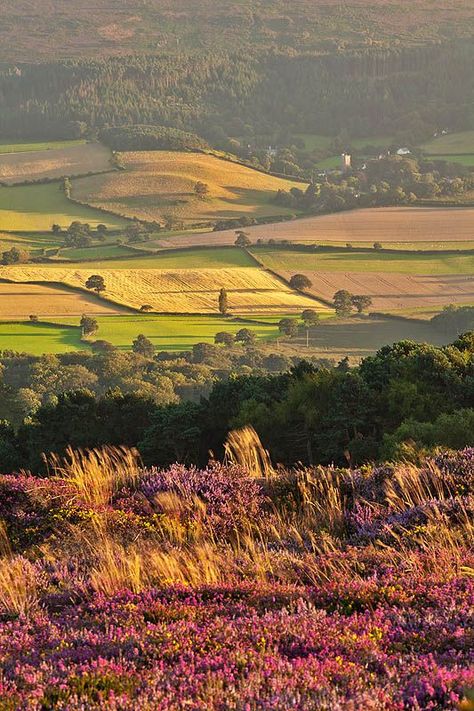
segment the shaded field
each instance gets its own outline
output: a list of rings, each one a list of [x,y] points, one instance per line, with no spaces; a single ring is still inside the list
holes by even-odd
[[[474,131],[464,131],[449,134],[435,138],[425,143],[421,146],[423,150],[432,155],[467,154],[474,154]]]
[[[301,184],[267,175],[258,171],[208,155],[178,152],[154,151],[150,152],[133,152],[121,154],[126,170],[99,176],[92,176],[75,180],[73,184],[73,196],[83,202],[110,210],[129,217],[135,217],[143,220],[164,222],[170,217],[186,222],[206,221],[215,219],[235,217],[244,214],[256,217],[284,215],[291,212],[273,203],[277,189],[288,190]],[[204,199],[194,195],[194,185],[200,181],[207,185],[210,191]]]
[[[331,319],[323,322],[316,328],[310,329],[309,345],[311,354],[338,360],[348,355],[353,363],[375,352],[384,346],[402,340],[408,340],[431,343],[435,345],[443,345],[449,342],[449,337],[445,337],[428,323],[424,324],[417,321],[390,319],[367,317],[353,317],[349,319]],[[291,340],[292,347],[296,353],[304,354],[306,347],[306,335]]]
[[[86,350],[87,346],[81,342],[80,328],[66,328],[59,326],[28,323],[0,323],[0,350],[11,350],[36,355],[61,353],[79,350]]]
[[[124,247],[111,247],[76,249],[70,249],[61,251],[60,257],[67,257],[72,260],[77,259],[88,260],[96,254],[98,259],[87,263],[87,268],[110,269],[202,269],[221,269],[256,267],[256,262],[246,251],[236,248],[192,249],[160,254],[141,255],[135,250]],[[100,257],[123,255],[131,259],[100,259]],[[81,261],[67,265],[81,268]],[[58,267],[53,262],[50,266]],[[42,268],[49,265],[41,264]]]
[[[32,314],[42,317],[56,316],[54,317],[82,315],[85,311],[89,314],[101,314],[122,313],[123,309],[107,303],[90,294],[50,285],[24,284],[0,282],[0,319],[20,319],[27,318]]]
[[[252,240],[263,239],[288,240],[293,242],[324,243],[333,242],[373,244],[376,240],[382,243],[439,241],[447,243],[473,240],[474,208],[399,208],[398,207],[364,209],[299,219],[285,222],[250,227],[246,229]],[[164,247],[183,247],[203,244],[220,245],[233,244],[235,239],[235,230],[184,235],[164,238],[159,243]]]
[[[310,271],[339,272],[358,272],[362,273],[383,272],[398,274],[425,275],[461,275],[472,276],[474,272],[474,254],[461,254],[445,252],[438,254],[407,253],[395,254],[376,251],[366,252],[360,252],[342,249],[337,251],[312,253],[294,250],[274,249],[254,247],[252,250],[265,267],[278,271]]]
[[[442,155],[434,155],[430,156],[430,158],[449,161],[450,162],[457,163],[461,165],[469,167],[474,165],[474,153],[469,153],[471,154],[457,155],[444,154]]]
[[[102,223],[111,228],[118,228],[125,225],[125,221],[118,217],[111,216],[87,206],[78,205],[67,199],[59,183],[6,187],[0,188],[0,230],[25,231],[49,231],[55,222],[66,229],[72,221],[77,220],[88,223],[92,226]]]
[[[106,170],[111,169],[111,150],[98,143],[87,143],[58,148],[51,148],[38,151],[14,153],[0,155],[0,183],[12,184],[49,178],[59,178],[65,176],[79,175],[91,172],[95,173]]]
[[[265,271],[257,268],[229,269],[176,270],[142,269],[100,269],[99,273],[104,277],[106,288],[104,296],[115,303],[137,308],[149,303],[156,311],[167,313],[214,313],[218,311],[218,293],[224,286],[228,292],[230,310],[240,313],[262,312],[299,311],[306,307],[316,307],[325,312],[327,307],[291,290],[282,282]],[[81,269],[73,269],[66,267],[23,266],[3,267],[0,271],[0,276],[16,282],[39,281],[61,283],[83,289],[88,278],[91,274],[91,268],[83,265]]]
[[[355,294],[371,295],[373,303],[371,309],[383,311],[404,310],[434,307],[440,310],[442,306],[450,304],[474,304],[474,278],[470,276],[432,276],[396,274],[385,272],[339,272],[303,271],[312,281],[311,294],[331,301],[336,291],[343,289]],[[283,270],[279,272],[288,280],[293,272]]]
[[[74,146],[85,145],[87,141],[84,139],[80,139],[76,140],[55,141],[45,142],[23,142],[15,143],[0,141],[0,154],[6,154],[27,152],[50,151],[48,150],[67,148]]]

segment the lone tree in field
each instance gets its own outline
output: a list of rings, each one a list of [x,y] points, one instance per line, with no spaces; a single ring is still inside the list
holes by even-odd
[[[97,237],[100,241],[104,241],[106,237],[107,230],[107,226],[105,224],[101,223],[96,226],[96,229]]]
[[[374,250],[379,251],[383,249],[383,246],[381,242],[377,241],[375,243],[374,241],[373,248]]]
[[[132,349],[134,353],[139,354],[147,358],[152,359],[154,355],[155,349],[153,344],[147,337],[142,334],[139,334],[132,344]]]
[[[82,336],[88,336],[93,334],[97,332],[98,328],[98,323],[96,319],[92,317],[88,316],[84,314],[81,318],[80,324],[82,331]]]
[[[292,337],[296,336],[298,332],[298,323],[297,319],[293,318],[285,318],[280,320],[278,326],[281,333],[287,336]]]
[[[311,288],[312,284],[311,280],[306,276],[302,274],[294,274],[290,279],[289,283],[291,288],[297,290],[303,291]]]
[[[372,304],[372,300],[370,296],[364,295],[352,295],[352,304],[357,310],[359,314],[370,307]]]
[[[99,296],[101,292],[105,291],[105,283],[104,278],[100,275],[91,275],[87,280],[85,285],[87,289],[95,291]]]
[[[201,199],[205,199],[208,196],[209,192],[209,186],[205,183],[201,181],[198,181],[194,186],[194,192],[197,197]]]
[[[350,315],[352,311],[353,305],[351,293],[346,290],[340,290],[335,293],[334,298],[334,306],[337,316],[342,317],[346,317]]]
[[[227,292],[225,288],[221,288],[218,299],[218,305],[219,311],[222,315],[226,315],[228,312],[229,307],[228,304],[228,296]]]
[[[146,313],[153,311],[153,306],[149,304],[145,304],[140,307],[140,311]]]
[[[240,248],[245,248],[251,246],[252,243],[248,234],[242,231],[237,231],[236,234],[235,246],[242,247]]]

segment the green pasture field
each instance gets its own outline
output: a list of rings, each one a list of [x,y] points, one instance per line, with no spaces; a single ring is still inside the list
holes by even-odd
[[[474,166],[474,153],[467,154],[459,155],[445,154],[433,155],[429,154],[429,158],[435,160],[441,160],[459,164],[468,167]]]
[[[221,331],[235,333],[243,328],[248,328],[254,332],[258,339],[266,341],[276,338],[279,334],[277,323],[267,319],[268,323],[264,324],[247,322],[241,322],[232,318],[204,316],[156,315],[137,315],[126,316],[101,316],[97,317],[99,328],[93,339],[106,340],[121,349],[130,349],[133,341],[139,334],[143,334],[152,341],[158,351],[181,351],[191,349],[194,344],[200,342],[213,343],[215,334]],[[79,319],[63,319],[62,322],[78,325]]]
[[[175,252],[162,254],[139,255],[131,249],[123,248],[126,252],[130,259],[104,259],[86,263],[89,268],[118,269],[209,269],[253,267],[258,266],[254,261],[243,249],[235,248],[183,249]],[[96,248],[89,248],[75,251],[81,254],[81,259],[88,259],[87,254]],[[70,267],[81,266],[81,262],[71,262]],[[60,256],[69,256],[71,252],[65,249]],[[41,266],[58,266],[55,261]],[[107,248],[103,247],[104,252],[103,257]]]
[[[68,227],[72,221],[77,220],[88,223],[92,226],[102,223],[111,228],[120,228],[127,224],[122,218],[109,215],[90,207],[76,204],[68,200],[60,188],[60,182],[43,184],[9,187],[0,187],[0,230],[21,231],[48,231],[55,222],[64,228]]]
[[[335,156],[331,156],[318,162],[316,165],[316,167],[322,170],[330,170],[340,168],[342,164],[342,160],[340,154]]]
[[[81,333],[79,328],[67,328],[46,324],[0,322],[0,350],[10,350],[38,355],[49,353],[60,353],[88,349],[81,341]]]
[[[51,233],[35,233],[28,235],[23,235],[11,233],[0,232],[0,251],[10,250],[13,247],[24,249],[33,254],[43,249],[46,250],[59,247],[61,246],[61,240]]]
[[[439,156],[443,155],[445,157],[454,154],[474,154],[474,130],[449,134],[435,138],[423,144],[421,148],[426,152],[433,155]]]
[[[84,145],[87,141],[83,139],[76,140],[55,141],[45,142],[31,142],[29,143],[25,142],[13,143],[2,141],[0,141],[0,154],[5,154],[27,152],[43,151],[66,148],[77,145]]]
[[[61,249],[58,258],[71,260],[71,262],[77,262],[95,260],[106,260],[116,258],[125,258],[130,257],[135,259],[137,255],[137,251],[122,245],[112,244],[102,244],[84,248],[71,248]]]
[[[410,274],[437,275],[460,274],[474,275],[474,254],[456,254],[445,252],[438,254],[402,254],[397,255],[375,251],[371,253],[344,249],[332,252],[311,253],[288,250],[274,250],[263,247],[255,247],[251,249],[266,267],[278,271],[329,271],[339,272],[343,271],[362,272],[386,272]]]

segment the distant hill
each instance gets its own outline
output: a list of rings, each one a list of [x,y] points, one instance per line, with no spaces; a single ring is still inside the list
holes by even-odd
[[[456,37],[470,37],[474,32],[474,6],[471,0],[444,0],[440,3],[427,0],[352,0],[348,3],[337,0],[295,0],[291,3],[281,0],[200,0],[106,0],[65,2],[61,0],[3,0],[0,30],[0,61],[12,62],[141,52],[175,52],[191,49],[198,50],[239,49],[243,46],[293,48],[299,51],[330,50],[341,46],[414,45],[429,41],[442,41]]]

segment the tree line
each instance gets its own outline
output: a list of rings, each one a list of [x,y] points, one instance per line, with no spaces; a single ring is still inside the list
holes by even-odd
[[[179,399],[169,395],[157,400],[145,387],[139,388],[136,354],[115,353],[99,357],[94,366],[98,373],[112,354],[111,374],[96,392],[84,365],[84,354],[63,355],[60,365],[53,355],[34,361],[24,360],[13,368],[4,360],[3,387],[7,393],[28,369],[36,390],[30,389],[30,398],[43,391],[44,398],[28,417],[14,427],[5,420],[0,428],[0,451],[4,468],[30,467],[35,471],[43,471],[41,452],[63,452],[69,443],[74,447],[91,447],[106,444],[137,446],[147,464],[165,466],[175,461],[204,464],[211,452],[221,457],[225,440],[230,430],[246,425],[253,425],[275,462],[313,464],[317,463],[356,464],[388,458],[416,458],[435,446],[456,448],[474,444],[474,333],[470,331],[443,348],[404,341],[383,348],[353,369],[345,359],[336,366],[300,361],[285,371],[273,374],[263,372],[241,373],[231,368],[226,377],[213,381],[207,393],[193,399]],[[223,362],[224,352],[216,346],[201,343],[192,363],[197,366],[201,358],[217,351],[216,366]],[[157,373],[145,359],[142,383],[152,382]],[[63,386],[57,385],[57,394],[51,398],[51,381],[63,380]],[[183,365],[184,382],[192,376]],[[3,415],[9,398],[2,398]],[[9,406],[14,407],[16,399],[11,397]]]

